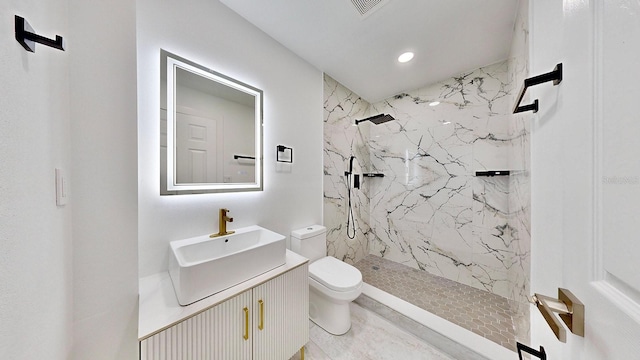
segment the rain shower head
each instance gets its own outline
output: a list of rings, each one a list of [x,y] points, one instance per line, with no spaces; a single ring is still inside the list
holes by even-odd
[[[389,121],[395,120],[391,115],[387,114],[378,114],[365,119],[360,120],[356,120],[355,123],[357,125],[362,122],[366,121],[370,121],[377,125],[388,122]]]

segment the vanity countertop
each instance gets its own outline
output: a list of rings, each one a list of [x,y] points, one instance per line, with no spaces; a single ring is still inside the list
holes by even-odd
[[[286,263],[274,269],[196,302],[187,306],[180,306],[177,300],[168,271],[144,277],[139,280],[139,317],[138,336],[140,341],[204,311],[241,293],[259,285],[307,262],[307,259],[289,250],[286,250]]]

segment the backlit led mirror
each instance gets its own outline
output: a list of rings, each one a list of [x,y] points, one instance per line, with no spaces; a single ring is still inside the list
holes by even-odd
[[[263,92],[259,89],[168,52],[161,49],[161,163],[160,170],[161,195],[191,194],[196,193],[250,191],[263,190],[262,171],[263,167],[262,144],[262,114]]]

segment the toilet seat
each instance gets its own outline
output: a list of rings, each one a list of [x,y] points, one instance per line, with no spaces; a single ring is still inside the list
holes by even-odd
[[[332,290],[340,292],[346,292],[358,289],[362,286],[362,274],[358,269],[331,256],[327,256],[316,261],[309,265],[309,274],[312,279]]]

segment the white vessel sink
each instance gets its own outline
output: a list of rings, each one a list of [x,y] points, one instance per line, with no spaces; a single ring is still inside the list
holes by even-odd
[[[277,267],[285,264],[286,249],[285,236],[276,233],[258,226],[250,226],[244,228],[236,229],[234,234],[215,238],[211,238],[207,235],[170,242],[171,251],[169,269],[170,276],[180,305],[187,305],[226,289]]]

